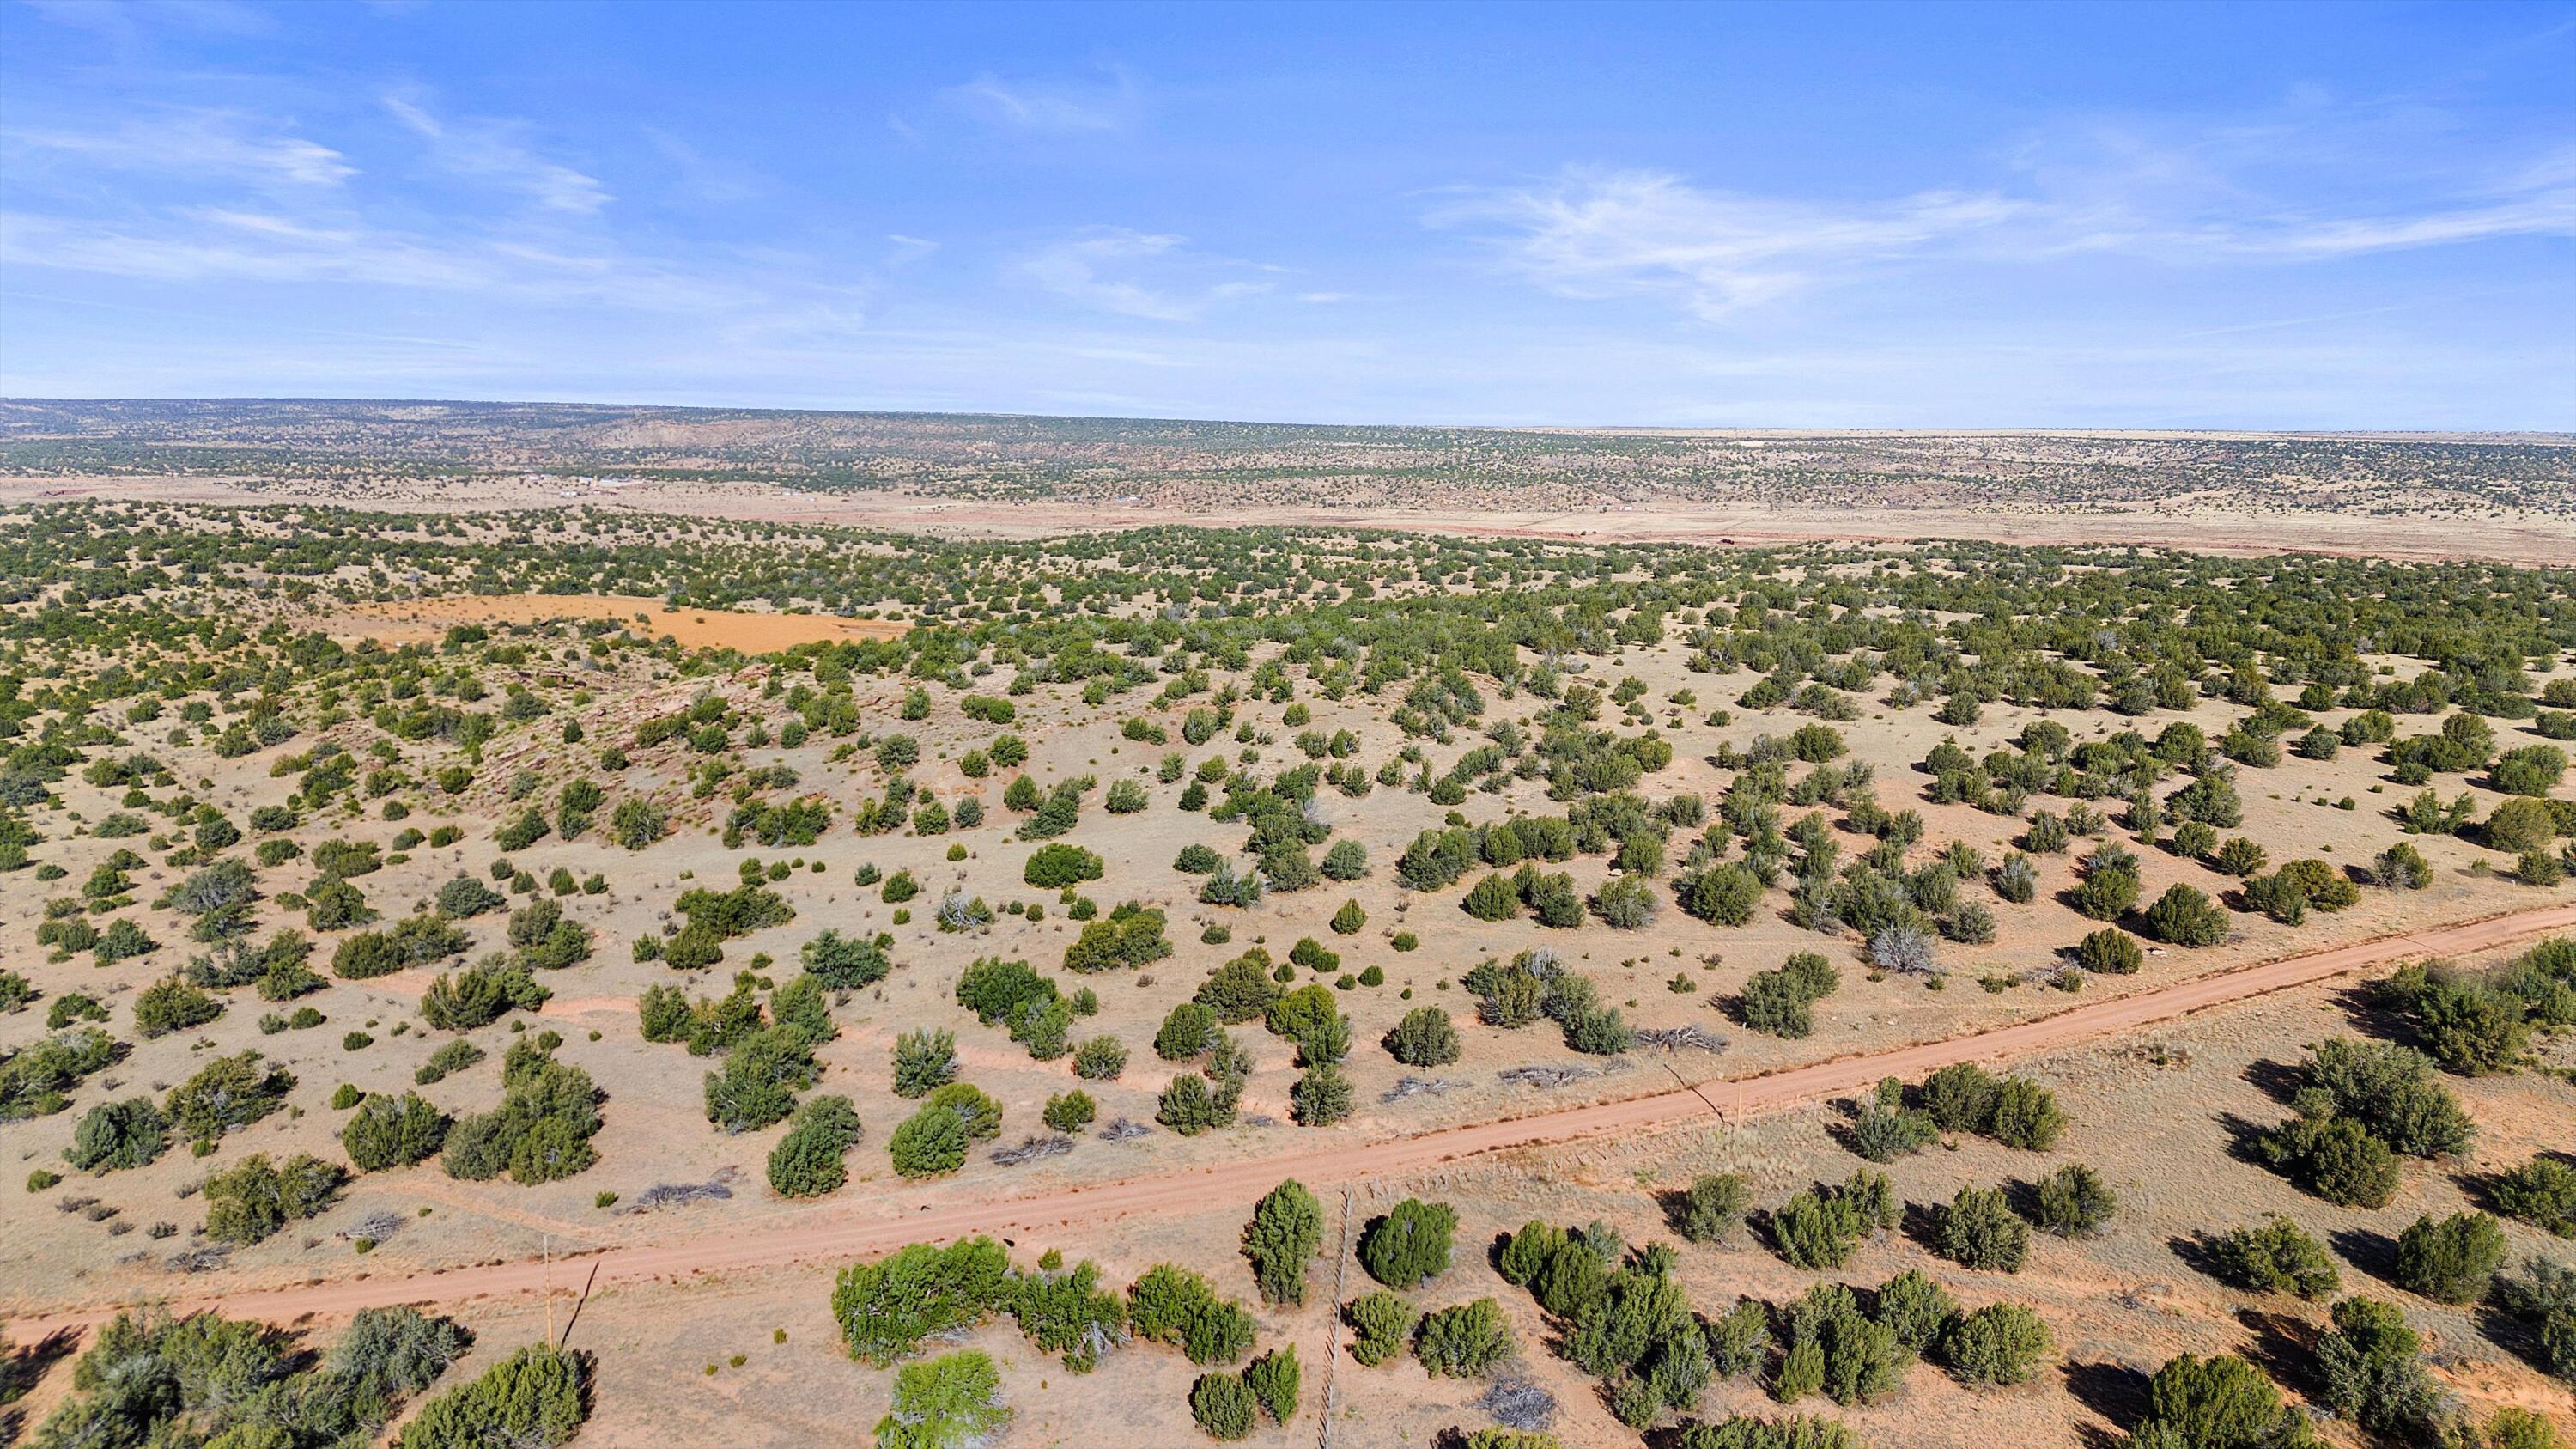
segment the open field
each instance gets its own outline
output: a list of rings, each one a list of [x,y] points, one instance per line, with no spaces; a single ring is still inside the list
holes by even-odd
[[[2576,927],[2576,902],[2420,930],[2220,972],[1959,1037],[1869,1051],[1750,1076],[1697,1076],[1671,1088],[1649,1077],[1645,1094],[1368,1142],[1305,1149],[1181,1173],[1073,1186],[1054,1193],[930,1206],[885,1199],[841,1205],[864,1215],[846,1223],[809,1211],[757,1228],[582,1253],[576,1237],[538,1259],[205,1298],[174,1297],[172,1311],[210,1311],[280,1322],[337,1319],[372,1306],[455,1303],[545,1292],[557,1282],[579,1282],[585,1291],[637,1282],[877,1257],[920,1239],[947,1241],[979,1234],[1055,1236],[1127,1219],[1184,1216],[1213,1199],[1250,1201],[1283,1178],[1322,1188],[1439,1172],[1483,1154],[1563,1145],[1599,1137],[1650,1134],[1711,1121],[1739,1127],[1753,1118],[1860,1092],[1887,1076],[1920,1077],[1955,1063],[2004,1063],[2177,1022],[2186,1017],[2404,961],[2449,958]],[[97,1325],[116,1310],[97,1306],[79,1312],[36,1311],[19,1321],[31,1337]],[[577,1002],[554,1013],[581,1017],[593,1004]]]
[[[1347,428],[1134,420],[441,403],[241,401],[88,403],[0,401],[0,503],[147,496],[172,502],[361,504],[400,511],[596,507],[982,538],[1023,538],[1168,525],[1393,528],[1416,532],[1617,542],[1897,541],[1931,537],[2056,544],[2132,544],[2252,553],[2297,549],[2382,557],[2576,564],[2576,439],[2553,434],[2275,434],[1597,429]]]
[[[273,1321],[318,1349],[386,1303],[453,1317],[479,1341],[386,1411],[394,1425],[571,1314],[593,1392],[584,1441],[797,1443],[885,1413],[897,1375],[848,1355],[884,1315],[832,1316],[833,1270],[989,1232],[1018,1276],[886,1359],[989,1353],[1021,1443],[1194,1443],[1192,1392],[1294,1344],[1304,1390],[1255,1442],[1421,1443],[1494,1425],[1486,1388],[1523,1377],[1552,1397],[1563,1444],[1691,1443],[1736,1416],[1829,1415],[1873,1446],[2117,1442],[2147,1425],[2146,1379],[2176,1353],[2238,1352],[2333,1445],[2386,1440],[2314,1365],[2337,1296],[2392,1302],[2420,1341],[2392,1364],[2406,1433],[2569,1407],[2546,1315],[2513,1296],[2525,1257],[2554,1255],[2548,1188],[2576,1115],[2572,862],[2576,591],[2567,572],[2490,563],[1981,542],[1603,541],[1539,521],[1446,532],[1305,527],[890,530],[581,496],[532,511],[279,505],[24,501],[0,513],[0,1149],[15,1153],[0,1277],[35,1443],[100,1410],[45,1334],[151,1302]],[[2207,1243],[2269,1210],[2315,1233],[2343,1291],[2311,1301],[2249,1290]],[[2465,1297],[2397,1263],[2396,1237],[2424,1213],[2468,1212],[2506,1247]],[[1239,1246],[1256,1199],[1293,1177],[1316,1199],[1292,1294],[1265,1297]],[[1491,1301],[1367,1364],[1341,1311],[1386,1278],[1418,1310]],[[1408,1196],[1455,1212],[1455,1249],[1418,1285],[1363,1244]],[[1158,1263],[1206,1276],[1200,1359],[1129,1328]],[[1912,1268],[1956,1300],[1898,1353],[1887,1295],[1797,1306],[1819,1282],[1872,1288]],[[1578,1233],[1548,1299],[1502,1275],[1495,1239],[1535,1218]],[[1989,1303],[2021,1304],[2045,1329],[1982,1387],[1961,1326]],[[1103,1355],[1077,1374],[1031,1307],[1087,1259],[1102,1290],[1065,1306]],[[2326,1039],[2364,1043],[2378,1097],[2298,1095]],[[2005,1267],[1945,1228],[1966,1186],[2005,1186],[1982,1231],[2025,1244]],[[2038,1189],[2082,1167],[2118,1204],[2077,1229],[2052,1219]],[[1886,1173],[1885,1211],[1802,1236],[1853,1173]],[[2377,1157],[2358,1185],[2318,1166],[2313,1132]],[[1811,1392],[1792,1349],[1819,1332],[1847,1345]],[[1598,1339],[1632,1293],[1664,1304],[1614,1351]],[[1668,1197],[1706,1175],[1734,1205],[1693,1219]],[[1723,1338],[1737,1295],[1755,1297],[1768,1349]]]
[[[514,594],[448,597],[359,605],[325,623],[324,633],[352,641],[368,638],[389,646],[439,640],[455,627],[593,619],[613,621],[654,637],[669,637],[685,649],[735,649],[747,653],[772,653],[807,644],[899,637],[909,626],[902,623],[801,614],[677,608],[660,599],[589,595],[555,596]]]

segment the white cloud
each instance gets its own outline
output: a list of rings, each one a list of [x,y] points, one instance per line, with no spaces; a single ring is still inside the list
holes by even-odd
[[[45,158],[72,160],[100,167],[199,178],[239,179],[262,185],[323,188],[337,185],[356,174],[356,168],[338,151],[305,138],[282,133],[252,117],[223,110],[175,109],[158,114],[130,116],[102,130],[82,130],[59,127],[14,128],[0,133],[0,143],[11,156],[33,161]]]
[[[48,21],[97,34],[129,44],[154,27],[222,36],[243,37],[271,34],[275,26],[267,15],[254,8],[224,0],[24,0],[27,7]]]
[[[1712,320],[1810,285],[1824,275],[1915,254],[1994,230],[2023,218],[2026,206],[1997,195],[1931,192],[1872,206],[1843,207],[1699,189],[1669,174],[1647,171],[1575,171],[1551,185],[1496,193],[1446,207],[1431,218],[1437,224],[1487,224],[1498,229],[1505,264],[1557,294],[1585,299],[1658,292],[1680,295],[1693,311]]]
[[[485,120],[451,122],[434,115],[420,102],[397,93],[382,96],[382,105],[400,123],[428,142],[431,159],[453,174],[487,181],[524,193],[548,209],[577,214],[595,213],[612,198],[603,185],[591,175],[536,155],[515,138],[521,127],[513,123]]]
[[[2280,264],[2522,236],[2576,236],[2576,184],[2563,160],[2544,161],[2485,183],[2458,182],[2412,206],[2365,215],[2321,215],[2268,205],[2254,186],[2211,157],[2149,146],[2113,132],[2093,135],[2093,166],[2023,163],[2030,191],[1928,191],[1877,202],[1823,202],[1701,188],[1663,171],[1573,170],[1544,185],[1472,194],[1431,211],[1429,224],[1479,231],[1505,268],[1560,296],[1594,299],[1643,295],[1671,296],[1703,319],[1720,320],[1807,289],[1849,283],[1899,267],[1946,259],[2034,263],[2086,253],[2114,253],[2167,265]]]
[[[694,270],[601,245],[553,244],[502,236],[437,237],[379,227],[349,217],[301,217],[234,207],[190,207],[148,217],[100,221],[0,211],[0,265],[170,283],[352,284],[496,298],[520,307],[591,306],[615,311],[725,314],[782,305],[777,298],[809,290],[790,276],[744,265]]]
[[[988,73],[943,92],[943,100],[970,115],[1000,128],[1039,133],[1097,133],[1121,131],[1135,123],[1141,109],[1141,97],[1129,73],[1113,69],[1106,83],[1007,81]]]
[[[1115,228],[1099,228],[1048,246],[1021,261],[1019,273],[1049,291],[1104,311],[1162,321],[1193,321],[1221,302],[1271,290],[1269,282],[1207,279],[1244,265],[1186,252],[1186,238]]]
[[[2253,256],[2330,257],[2381,251],[2459,244],[2515,236],[2576,236],[2576,187],[2562,187],[2531,196],[2490,205],[2436,211],[2418,215],[2314,221],[2256,228],[2218,240],[2220,248]]]
[[[902,234],[890,234],[885,238],[890,247],[885,264],[891,267],[907,266],[926,259],[939,249],[940,242]]]
[[[643,135],[672,165],[679,178],[680,190],[689,199],[715,205],[730,205],[755,198],[770,189],[767,179],[744,167],[710,158],[677,135],[649,124],[641,128]]]

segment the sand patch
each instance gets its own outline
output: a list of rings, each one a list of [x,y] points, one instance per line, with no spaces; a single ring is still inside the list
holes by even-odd
[[[593,619],[614,621],[648,637],[670,636],[690,648],[733,648],[748,653],[772,653],[803,644],[898,638],[913,627],[908,621],[807,614],[784,614],[688,607],[673,609],[664,600],[625,596],[510,594],[465,596],[358,605],[327,620],[324,631],[338,638],[371,638],[389,645],[435,641],[456,625],[518,624]]]

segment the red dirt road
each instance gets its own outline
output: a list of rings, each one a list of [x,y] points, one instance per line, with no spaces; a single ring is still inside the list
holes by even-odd
[[[611,1248],[565,1261],[553,1274],[564,1283],[596,1286],[654,1278],[868,1258],[913,1242],[1083,1226],[1123,1217],[1204,1210],[1212,1202],[1250,1202],[1287,1176],[1318,1186],[1412,1172],[1483,1153],[1613,1133],[1646,1131],[1704,1116],[1739,1117],[1765,1113],[1867,1088],[1886,1075],[1914,1079],[1945,1065],[2048,1052],[2408,958],[2469,953],[2576,925],[2576,902],[2370,940],[2242,967],[1973,1034],[1799,1066],[1763,1076],[1709,1081],[1652,1094],[1360,1145],[1328,1145],[1177,1173],[1083,1186],[1023,1197],[921,1210],[905,1216],[857,1215],[858,1199],[821,1207],[790,1225],[709,1233],[665,1243]],[[427,1305],[543,1291],[549,1280],[546,1264],[530,1259],[398,1277],[352,1279],[170,1300],[172,1311],[207,1310],[280,1322],[343,1317],[364,1308],[405,1303]],[[112,1304],[54,1308],[12,1321],[13,1336],[23,1342],[102,1321],[117,1310]]]

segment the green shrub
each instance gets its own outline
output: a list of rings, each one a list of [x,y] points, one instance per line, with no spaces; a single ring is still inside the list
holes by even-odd
[[[1957,1379],[1971,1385],[2010,1385],[2029,1381],[2052,1348],[2051,1334],[2039,1316],[2027,1307],[2009,1302],[1984,1306],[1956,1320],[1942,1337],[1942,1358]]]
[[[1797,952],[1781,968],[1752,974],[1747,981],[1739,1002],[1740,1015],[1748,1028],[1784,1038],[1803,1039],[1813,1030],[1812,1003],[1833,993],[1839,986],[1839,974],[1820,954]]]
[[[1989,1073],[1971,1063],[1960,1063],[1938,1069],[1927,1078],[1920,1092],[1922,1108],[1942,1130],[1984,1133],[1992,1122],[1997,1083]]]
[[[1355,1107],[1356,1089],[1338,1065],[1330,1060],[1318,1060],[1291,1086],[1291,1117],[1302,1126],[1326,1126],[1348,1118]]]
[[[1563,1230],[1541,1219],[1532,1219],[1517,1232],[1508,1236],[1497,1256],[1497,1271],[1504,1281],[1515,1286],[1530,1286],[1568,1241]]]
[[[338,1167],[305,1154],[289,1159],[281,1168],[263,1154],[253,1154],[226,1172],[208,1176],[202,1190],[208,1209],[205,1232],[219,1242],[247,1245],[260,1243],[290,1222],[315,1217],[336,1198],[347,1175]]]
[[[766,1165],[771,1188],[784,1197],[807,1198],[825,1195],[840,1188],[847,1181],[846,1151],[861,1139],[863,1129],[853,1105],[846,1096],[828,1095],[811,1098],[799,1107],[789,1129],[771,1151]]]
[[[1026,885],[1043,890],[1055,890],[1102,879],[1105,873],[1104,863],[1097,854],[1081,847],[1064,843],[1052,843],[1040,847],[1031,854],[1024,867],[1023,878]]]
[[[1184,1136],[1194,1136],[1209,1130],[1230,1125],[1234,1120],[1239,1083],[1212,1084],[1205,1075],[1186,1073],[1173,1078],[1158,1099],[1156,1121]]]
[[[1080,973],[1146,965],[1170,955],[1174,949],[1165,935],[1166,913],[1127,902],[1115,908],[1107,918],[1086,923],[1079,938],[1065,949],[1064,968]]]
[[[2395,1305],[2355,1296],[2336,1303],[2332,1311],[2333,1330],[2319,1341],[2316,1351],[2321,1403],[2373,1434],[2430,1442],[2439,1393],[2419,1358],[2421,1342]]]
[[[2062,1237],[2087,1237],[2095,1235],[2119,1209],[2118,1197],[2089,1165],[2068,1164],[2036,1185],[2033,1222],[2043,1230]]]
[[[1419,1317],[1405,1298],[1384,1290],[1376,1290],[1345,1305],[1344,1318],[1354,1330],[1353,1357],[1364,1366],[1376,1366],[1403,1353]]]
[[[1935,1209],[1935,1246],[1942,1255],[1969,1268],[2018,1272],[2028,1257],[2028,1226],[2011,1212],[2002,1190],[1963,1186],[1950,1204]]]
[[[277,1065],[262,1066],[262,1056],[253,1050],[213,1060],[166,1096],[163,1109],[179,1133],[192,1138],[211,1138],[260,1120],[281,1107],[296,1078]]]
[[[1416,1357],[1433,1377],[1478,1377],[1514,1352],[1514,1340],[1499,1304],[1489,1297],[1434,1312],[1421,1319],[1415,1342]]]
[[[1434,1006],[1411,1009],[1386,1035],[1382,1044],[1396,1060],[1408,1066],[1427,1068],[1451,1064],[1459,1059],[1461,1052],[1460,1040],[1447,1012]]]
[[[1688,1242],[1713,1243],[1725,1240],[1743,1226],[1750,1198],[1749,1184],[1741,1174],[1702,1174],[1675,1196],[1667,1211],[1673,1229]]]
[[[1686,1425],[1673,1440],[1674,1449],[1860,1449],[1860,1439],[1838,1421],[1816,1416],[1798,1415],[1776,1421],[1736,1416],[1712,1423],[1705,1422]],[[1794,1395],[1783,1402],[1794,1402]]]
[[[2475,1127],[2456,1097],[2435,1078],[2426,1056],[2407,1047],[2340,1037],[2317,1044],[2300,1072],[2309,1089],[2301,1095],[2303,1115],[2330,1115],[2354,1119],[2393,1151],[2425,1158],[2465,1153],[2474,1141]]]
[[[1399,1290],[1410,1289],[1447,1271],[1457,1219],[1454,1209],[1446,1203],[1427,1203],[1408,1197],[1367,1228],[1359,1243],[1360,1264],[1378,1282]]]
[[[224,1008],[221,1002],[183,979],[171,976],[137,993],[132,1010],[138,1034],[147,1039],[205,1024],[221,1015]]]
[[[1483,921],[1496,922],[1513,919],[1520,914],[1522,907],[1521,895],[1510,876],[1498,871],[1489,874],[1477,883],[1461,901],[1461,908],[1470,916]]]
[[[851,1357],[878,1367],[886,1367],[916,1352],[924,1341],[969,1329],[1006,1304],[1010,1290],[1008,1256],[1000,1244],[988,1237],[975,1237],[943,1248],[914,1243],[879,1261],[852,1265],[838,1274],[830,1305]]]
[[[1087,1039],[1074,1048],[1073,1065],[1077,1075],[1086,1080],[1113,1080],[1122,1073],[1128,1057],[1126,1048],[1114,1037],[1100,1036]]]
[[[2339,1285],[2339,1272],[2324,1246],[2288,1218],[2275,1213],[2259,1228],[2237,1228],[2213,1245],[2212,1252],[2219,1275],[2237,1286],[2259,1292],[2286,1292],[2311,1302],[2331,1295]]]
[[[969,1084],[951,1084],[932,1093],[924,1105],[896,1129],[889,1141],[890,1159],[898,1172],[909,1178],[938,1176],[961,1168],[970,1142],[998,1135],[1000,1108]]]
[[[1281,1183],[1258,1202],[1243,1234],[1241,1251],[1252,1267],[1257,1286],[1265,1302],[1293,1306],[1304,1303],[1308,1266],[1322,1246],[1323,1207],[1307,1189],[1293,1179]]]
[[[987,1442],[1009,1424],[1013,1412],[999,1402],[1000,1374],[988,1355],[978,1350],[961,1350],[899,1368],[888,1414],[878,1422],[874,1430],[879,1449],[962,1449]]]
[[[2117,928],[2106,927],[2086,935],[2076,946],[2076,963],[2085,970],[2105,974],[2131,974],[2141,969],[2144,961],[2143,951],[2135,938]]]
[[[2185,1353],[2168,1362],[2150,1379],[2147,1414],[2136,1435],[2146,1445],[2193,1449],[2257,1449],[2308,1442],[2305,1423],[2296,1410],[2284,1405],[2275,1386],[2254,1365],[2230,1353],[2204,1359]]]
[[[843,935],[836,929],[827,929],[801,946],[800,961],[805,972],[833,989],[855,989],[872,985],[886,978],[892,967],[880,943],[870,938]]]
[[[934,1031],[925,1029],[904,1033],[897,1038],[893,1053],[893,1087],[898,1097],[919,1098],[953,1081],[958,1067],[954,1034],[943,1029]]]
[[[1199,988],[1192,1000],[1214,1012],[1218,1020],[1227,1024],[1239,1024],[1263,1016],[1281,992],[1270,974],[1271,965],[1268,953],[1256,948],[1219,966]]]
[[[2396,1190],[2399,1176],[2394,1152],[2360,1122],[2350,1117],[2329,1117],[2303,1112],[2257,1139],[2254,1149],[2260,1157],[2326,1201],[2345,1206],[2376,1208],[2385,1204]]]
[[[1863,1317],[1851,1290],[1836,1284],[1819,1284],[1784,1314],[1791,1361],[1798,1361],[1794,1372],[1786,1366],[1773,1391],[1784,1402],[1794,1401],[1783,1390],[1800,1389],[1800,1396],[1819,1388],[1838,1403],[1847,1405],[1879,1402],[1894,1391],[1907,1356],[1891,1326]]]
[[[416,1094],[407,1092],[397,1099],[379,1095],[369,1096],[345,1124],[340,1139],[353,1165],[362,1173],[415,1164],[439,1153],[450,1125],[447,1115]]]
[[[414,1073],[415,1083],[419,1085],[433,1084],[456,1072],[469,1068],[485,1059],[485,1053],[468,1040],[458,1039],[446,1043],[430,1055]]]
[[[1052,1130],[1062,1133],[1078,1132],[1088,1127],[1097,1117],[1097,1104],[1090,1094],[1078,1088],[1067,1092],[1051,1095],[1042,1110],[1041,1119]]]
[[[2433,1059],[2452,1071],[2470,1076],[2514,1070],[2527,1056],[2535,1009],[2553,1020],[2576,1013],[2576,995],[2564,984],[2518,963],[2499,972],[2474,977],[2440,964],[2408,966],[2372,987],[2373,999],[2406,1014]],[[2421,1093],[2420,1072],[2408,1072],[2404,1086]]]
[[[1189,1400],[1193,1418],[1203,1432],[1220,1441],[1241,1440],[1249,1435],[1256,1421],[1258,1406],[1254,1392],[1236,1374],[1208,1373],[1200,1376],[1193,1385]]]
[[[2006,1146],[2035,1151],[2048,1151],[2060,1136],[2066,1120],[2051,1091],[2021,1078],[2005,1078],[1998,1082],[1985,1135]]]
[[[1890,1331],[1898,1344],[1911,1353],[1926,1352],[1959,1313],[1957,1302],[1948,1291],[1921,1271],[1910,1269],[1881,1285],[1874,1296],[1871,1317]]]
[[[1203,1365],[1235,1362],[1248,1351],[1255,1333],[1251,1316],[1238,1304],[1219,1298],[1211,1284],[1202,1276],[1174,1265],[1162,1264],[1151,1268],[1131,1286],[1128,1295],[1128,1320],[1137,1339],[1180,1346],[1192,1362]]]
[[[2536,1157],[2531,1161],[2501,1174],[2490,1185],[2497,1211],[2564,1238],[2576,1238],[2576,1168],[2554,1158]]]
[[[1295,1416],[1301,1387],[1302,1372],[1294,1344],[1290,1344],[1254,1359],[1244,1368],[1243,1381],[1259,1402],[1263,1411],[1273,1422],[1285,1423]]]
[[[2144,922],[2148,936],[2165,943],[2185,947],[2206,947],[2224,943],[2231,930],[2226,912],[2195,888],[2177,882],[2145,911]]]
[[[1886,1163],[1921,1150],[1937,1137],[1939,1129],[1928,1111],[1901,1106],[1901,1093],[1883,1088],[1880,1093],[1863,1101],[1847,1132],[1847,1143],[1857,1154],[1874,1163]]]
[[[2463,1449],[2565,1449],[2565,1443],[2547,1419],[2532,1411],[2512,1406],[2499,1408],[2485,1424],[2480,1441],[2470,1441],[2462,1435]],[[2576,729],[2567,737],[2576,738]]]
[[[94,1105],[75,1128],[72,1145],[63,1153],[67,1161],[77,1170],[100,1172],[147,1165],[168,1148],[170,1122],[148,1097],[136,1097]]]
[[[703,1078],[703,1097],[708,1120],[728,1135],[757,1130],[786,1119],[795,1110],[797,1092],[813,1085],[822,1071],[813,1054],[814,1037],[807,1028],[788,1021],[760,1031],[740,1041],[725,1054],[722,1067]]]
[[[434,1399],[395,1437],[395,1449],[479,1449],[498,1444],[546,1449],[573,1439],[588,1414],[588,1357],[538,1344],[524,1347],[471,1382]]]
[[[587,1170],[597,1159],[588,1141],[601,1127],[599,1104],[604,1095],[586,1072],[557,1060],[551,1055],[562,1039],[550,1031],[514,1042],[503,1059],[504,1094],[501,1106],[493,1112],[460,1118],[451,1125],[442,1152],[442,1165],[451,1177],[472,1181],[488,1180],[505,1172],[522,1186],[568,1178]]]
[[[2531,1360],[2545,1372],[2570,1383],[2576,1383],[2576,1269],[2536,1256],[2527,1260],[2521,1272],[2497,1278],[2493,1302],[2529,1335]]]
[[[462,1032],[488,1025],[510,1010],[537,1011],[553,992],[535,980],[528,966],[495,952],[460,974],[441,973],[425,992],[420,1003],[423,1021],[433,1029]]]
[[[2494,1219],[2482,1213],[2460,1212],[2437,1222],[2427,1214],[2399,1234],[2394,1281],[2408,1290],[2445,1303],[2464,1304],[2481,1297],[2505,1260],[2508,1244]]]
[[[1886,1175],[1862,1170],[1841,1186],[1820,1184],[1795,1194],[1773,1213],[1769,1225],[1775,1249],[1790,1265],[1813,1270],[1843,1266],[1866,1234],[1894,1227],[1900,1213]]]

